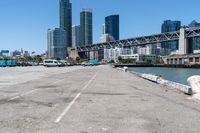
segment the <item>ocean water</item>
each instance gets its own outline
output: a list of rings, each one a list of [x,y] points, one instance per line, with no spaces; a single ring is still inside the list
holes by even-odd
[[[142,73],[151,74],[160,75],[165,79],[176,82],[183,84],[188,85],[187,82],[188,77],[195,75],[200,75],[200,69],[186,68],[171,68],[155,67],[131,67],[127,69],[130,71],[132,71]]]

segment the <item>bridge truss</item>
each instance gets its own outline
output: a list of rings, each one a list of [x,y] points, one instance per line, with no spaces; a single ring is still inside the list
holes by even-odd
[[[92,51],[96,51],[102,49],[108,49],[116,47],[127,47],[142,46],[150,44],[153,44],[165,42],[179,40],[180,35],[180,31],[175,31],[177,32],[170,32],[158,34],[147,36],[138,37],[134,38],[127,39],[114,41],[113,42],[99,43],[82,47],[77,47],[77,51],[80,52]],[[193,28],[185,28],[185,37],[188,38],[200,36],[200,27],[197,27]]]

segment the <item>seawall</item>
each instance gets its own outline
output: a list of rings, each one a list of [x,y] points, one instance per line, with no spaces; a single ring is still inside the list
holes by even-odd
[[[151,74],[147,74],[130,71],[126,71],[132,74],[137,75],[137,76],[150,81],[155,83],[160,84],[164,86],[176,89],[186,94],[191,95],[192,95],[192,91],[191,87],[186,85],[175,82],[168,80],[165,79],[160,76],[155,75]],[[117,69],[125,71],[125,70],[122,69],[124,68],[117,67]]]
[[[175,65],[161,64],[115,64],[112,66],[117,67],[125,67],[123,66],[132,67],[161,67],[176,68],[200,68],[200,65],[198,64],[185,64],[177,65],[173,64]]]

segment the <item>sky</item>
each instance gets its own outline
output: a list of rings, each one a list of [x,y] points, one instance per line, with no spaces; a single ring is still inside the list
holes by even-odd
[[[153,34],[160,33],[161,29],[161,25],[163,21],[168,19],[175,20],[180,20],[182,23],[182,25],[188,25],[192,20],[196,20],[200,23],[200,0],[71,0],[72,4],[73,20],[73,24],[79,25],[80,21],[80,12],[83,8],[88,7],[93,9],[93,42],[95,43],[99,42],[102,30],[102,25],[106,16],[116,14],[120,14],[120,39],[124,39],[134,37]],[[44,53],[47,49],[47,29],[52,28],[59,27],[59,0],[0,0],[0,50],[7,49],[11,51],[23,49],[32,52],[34,51],[39,54]]]

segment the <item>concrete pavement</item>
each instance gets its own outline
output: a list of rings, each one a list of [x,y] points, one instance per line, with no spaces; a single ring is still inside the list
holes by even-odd
[[[31,71],[35,78],[33,79],[29,77],[26,82],[15,82],[15,84],[5,84],[0,87],[0,133],[74,133],[170,133],[185,133],[189,132],[198,133],[200,129],[199,125],[200,121],[200,103],[198,100],[188,99],[188,96],[174,89],[164,87],[137,77],[129,73],[125,73],[121,71],[114,69],[109,66],[98,66],[96,67],[82,67],[71,70],[68,68],[36,68],[39,73],[35,71]],[[20,81],[20,78],[24,79],[28,74],[30,70],[27,70],[23,77],[19,77],[16,80]],[[16,68],[12,68],[14,74]],[[0,77],[0,81],[2,81],[2,77]],[[44,72],[45,74],[41,76]]]

